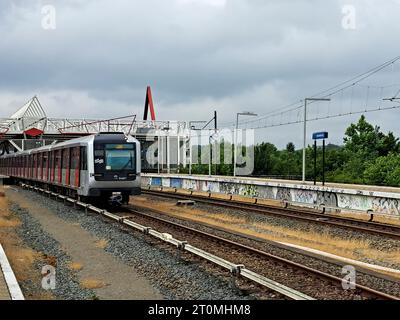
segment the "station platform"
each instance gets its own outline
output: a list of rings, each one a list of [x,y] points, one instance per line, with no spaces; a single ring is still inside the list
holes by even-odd
[[[1,272],[0,277],[0,300],[11,300],[11,297],[8,290],[8,287],[4,278],[3,274]]]
[[[22,292],[17,281],[13,271],[10,265],[5,252],[3,248],[0,243],[0,300],[25,300]]]
[[[312,181],[303,182],[299,181],[237,176],[238,177],[228,176],[190,175],[184,174],[159,174],[147,173],[142,175],[142,179],[141,183],[144,188],[151,186],[167,187],[213,193],[227,194],[255,198],[275,200],[287,202],[290,204],[317,207],[321,207],[338,212],[342,210],[360,212],[385,216],[393,218],[400,219],[400,188],[390,187],[333,183],[327,183],[323,186],[320,182],[314,185]]]
[[[400,194],[400,187],[389,187],[383,186],[365,185],[354,184],[334,183],[327,182],[323,187],[321,182],[316,182],[316,186],[312,181],[307,181],[303,182],[299,180],[295,180],[273,179],[268,178],[248,177],[243,177],[246,179],[252,181],[263,181],[278,184],[287,184],[298,185],[313,186],[330,188],[341,189],[358,190],[362,190],[376,192],[392,193],[396,193]],[[234,178],[233,176],[229,178]]]

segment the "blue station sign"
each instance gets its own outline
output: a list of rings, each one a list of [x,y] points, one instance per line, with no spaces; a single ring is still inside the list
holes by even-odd
[[[327,139],[328,137],[328,132],[315,132],[317,133],[313,133],[312,137],[314,140]]]

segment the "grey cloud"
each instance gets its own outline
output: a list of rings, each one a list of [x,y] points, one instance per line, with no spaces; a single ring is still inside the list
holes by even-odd
[[[86,111],[92,116],[103,117],[116,113],[141,112],[146,85],[151,83],[160,116],[179,119],[208,118],[214,108],[219,110],[222,121],[232,121],[234,113],[242,109],[251,109],[261,114],[277,107],[312,94],[365,70],[398,54],[400,47],[393,38],[400,32],[397,16],[399,1],[297,1],[227,0],[225,7],[202,5],[195,1],[130,1],[126,0],[114,1],[49,1],[24,1],[0,2],[0,71],[0,92],[19,94],[21,102],[28,99],[24,94],[34,92],[44,96],[54,114],[61,114],[65,105],[84,103],[89,106]],[[54,4],[57,11],[57,30],[48,31],[42,29],[40,7],[44,4]],[[357,8],[357,30],[344,30],[341,25],[342,5],[351,3]],[[79,115],[81,108],[77,106],[68,110],[72,114]],[[332,126],[341,128],[341,121],[333,121]],[[267,133],[261,136],[268,138],[276,135]],[[76,95],[75,99],[67,95]]]

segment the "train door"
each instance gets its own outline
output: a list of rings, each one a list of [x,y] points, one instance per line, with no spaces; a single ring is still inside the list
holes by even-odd
[[[51,182],[55,181],[54,180],[54,151],[50,151],[49,154],[49,179],[47,179]]]
[[[35,153],[36,161],[36,170],[35,179],[39,179],[40,175],[40,158],[38,152],[36,155]]]
[[[83,187],[85,187],[85,182],[86,182],[90,179],[88,179],[87,160],[87,148],[86,146],[82,146],[81,148],[80,146],[80,176],[79,185]]]
[[[16,176],[19,177],[20,175],[19,168],[20,170],[20,157],[18,156],[14,159],[16,159],[16,170],[17,168],[16,172]]]
[[[35,178],[36,170],[36,156],[37,155],[33,154],[31,156],[32,161],[31,166],[32,166],[31,177],[33,179]]]
[[[56,167],[56,182],[60,184],[62,183],[62,150],[56,150]]]
[[[32,154],[28,157],[30,157],[30,178],[32,179],[34,175],[34,157]]]
[[[26,154],[24,157],[24,164],[23,175],[26,179],[27,175],[27,171],[28,161],[28,157]]]
[[[42,162],[42,179],[43,181],[47,181],[48,179],[48,165],[49,161],[48,156],[48,152],[43,152],[42,157],[43,161]]]
[[[62,184],[67,185],[69,185],[70,179],[70,148],[64,148],[66,149],[62,149]]]
[[[32,176],[32,165],[33,161],[32,159],[32,155],[28,155],[28,177],[31,178]]]
[[[38,153],[38,175],[37,179],[40,180],[42,180],[43,172],[43,153]]]
[[[37,154],[33,154],[33,179],[36,179],[37,177]]]
[[[22,177],[23,175],[23,164],[24,156],[20,155],[22,156],[19,156],[19,177]]]
[[[71,158],[70,165],[71,163],[70,174],[70,185],[74,187],[79,187],[79,178],[80,172],[79,174],[80,168],[80,147],[75,147],[71,148]]]

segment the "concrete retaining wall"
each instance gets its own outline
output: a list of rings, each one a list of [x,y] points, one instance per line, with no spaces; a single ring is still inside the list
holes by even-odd
[[[224,177],[193,176],[183,175],[171,175],[143,174],[141,179],[142,183],[142,187],[157,186],[170,187],[180,189],[237,195],[262,198],[276,200],[284,200],[301,204],[312,205],[318,205],[323,204],[328,207],[361,211],[371,210],[376,214],[387,215],[400,218],[400,193],[360,190],[348,188],[337,188],[309,185],[295,184],[290,182],[284,183],[272,182],[265,180],[259,180],[242,178]]]

